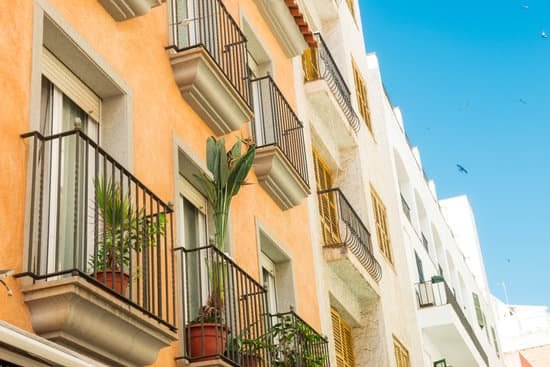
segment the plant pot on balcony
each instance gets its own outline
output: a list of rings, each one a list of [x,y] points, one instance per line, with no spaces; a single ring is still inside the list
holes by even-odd
[[[116,270],[107,270],[103,271],[98,271],[95,277],[99,282],[103,284],[108,288],[122,294],[126,294],[129,282],[129,276],[127,273]]]
[[[215,359],[224,354],[227,344],[229,330],[227,326],[219,323],[194,323],[186,326],[187,344],[189,357],[194,361],[202,361]]]

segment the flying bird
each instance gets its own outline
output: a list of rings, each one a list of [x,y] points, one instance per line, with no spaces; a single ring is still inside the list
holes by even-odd
[[[523,4],[522,7],[524,9],[529,9],[529,5],[527,4]]]
[[[543,31],[541,32],[541,36],[544,40],[545,39],[549,38],[549,36],[547,32]]]
[[[525,105],[529,104],[525,101],[525,100],[520,98],[519,101],[521,103]]]
[[[469,172],[466,168],[459,164],[456,164],[457,168],[459,172],[464,174],[468,174]]]

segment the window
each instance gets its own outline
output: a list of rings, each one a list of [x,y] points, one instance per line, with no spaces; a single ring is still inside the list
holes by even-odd
[[[481,306],[480,302],[479,297],[475,292],[472,293],[473,297],[474,307],[475,307],[478,324],[480,328],[484,328],[485,326],[485,319]]]
[[[410,365],[409,356],[409,352],[408,351],[400,341],[394,336],[394,350],[396,362],[396,367],[409,367]]]
[[[331,314],[336,357],[336,367],[351,367],[355,366],[354,360],[351,330],[349,326],[343,321],[338,312],[332,307]]]
[[[498,342],[495,329],[494,327],[491,327],[491,331],[493,340],[493,342],[497,356],[500,358],[500,352],[498,344]]]
[[[275,263],[263,252],[261,252],[261,268],[262,282],[267,292],[268,309],[270,313],[277,313],[278,311],[277,284],[276,279],[277,279],[276,268]]]
[[[355,15],[354,0],[346,0],[346,2],[351,14],[355,21]]]
[[[337,212],[336,201],[335,195],[331,193],[328,193],[324,195],[319,195],[319,207],[323,236],[326,243],[339,243],[339,232]],[[314,150],[314,163],[318,193],[332,188],[333,179],[327,164],[323,161],[318,152]]]
[[[415,257],[417,268],[417,269],[419,280],[420,283],[424,283],[425,279],[422,261],[419,256],[417,252],[415,250]]]
[[[308,48],[303,52],[302,59],[303,69],[306,81],[311,81],[316,80],[321,78],[318,63],[317,48]]]
[[[42,215],[46,218],[45,225],[47,230],[40,234],[44,237],[40,242],[43,247],[41,251],[47,255],[38,260],[48,273],[68,269],[77,265],[84,270],[89,256],[93,254],[93,246],[76,245],[93,242],[93,233],[83,231],[87,224],[84,208],[93,206],[93,192],[94,184],[93,177],[87,177],[84,170],[75,170],[74,166],[86,166],[91,173],[98,165],[91,156],[87,161],[82,154],[77,158],[78,149],[82,149],[82,143],[74,135],[51,141],[43,151],[43,162],[51,162],[45,166],[43,174],[44,179],[43,183],[47,197]],[[40,118],[40,133],[48,136],[72,130],[78,127],[94,141],[99,142],[99,112],[101,103],[100,99],[48,50],[43,47],[41,57],[44,68],[41,81]]]
[[[434,362],[434,367],[447,367],[446,361],[447,360],[444,359]]]
[[[353,70],[357,101],[360,113],[368,128],[371,133],[373,133],[368,100],[366,84],[356,63],[352,59],[352,66]]]
[[[371,194],[372,198],[375,217],[377,234],[378,244],[381,250],[389,261],[393,264],[392,252],[391,252],[389,232],[388,230],[386,209],[379,196],[371,185]]]

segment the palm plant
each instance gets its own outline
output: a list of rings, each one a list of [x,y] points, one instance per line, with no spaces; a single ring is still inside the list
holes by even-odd
[[[215,234],[215,247],[221,251],[225,250],[228,220],[232,198],[239,192],[240,187],[246,184],[245,179],[251,169],[255,156],[255,145],[241,139],[237,140],[229,151],[226,151],[224,138],[217,140],[213,137],[208,137],[206,147],[206,155],[207,165],[212,177],[202,173],[196,176],[214,210]],[[198,319],[202,321],[207,320],[221,322],[224,299],[223,279],[226,279],[227,269],[226,264],[213,262],[207,265],[208,275],[211,285],[211,291],[206,305],[201,308]],[[242,152],[243,145],[247,145],[246,153]]]
[[[106,270],[121,271],[129,268],[131,251],[140,252],[148,247],[156,246],[156,237],[165,233],[166,216],[162,213],[147,215],[144,208],[136,209],[132,204],[130,193],[123,194],[119,184],[110,179],[97,178],[94,180],[97,212],[102,228],[98,234],[98,241],[97,254],[90,256],[88,263],[90,267],[99,271]]]

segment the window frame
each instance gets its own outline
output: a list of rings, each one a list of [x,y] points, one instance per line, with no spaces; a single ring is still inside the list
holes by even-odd
[[[342,318],[339,313],[335,308],[331,307],[331,318],[333,334],[333,339],[335,347],[335,352],[337,364],[337,367],[355,367],[355,362],[352,333],[351,332],[351,328]]]
[[[357,64],[352,57],[352,67],[355,87],[356,99],[360,114],[372,135],[374,135],[371,114],[368,97],[368,91],[365,79],[363,77]]]
[[[377,236],[378,245],[380,249],[388,261],[393,265],[394,263],[393,256],[391,248],[391,240],[389,230],[387,215],[387,211],[386,207],[374,187],[371,184],[371,196],[373,204],[374,217]]]

